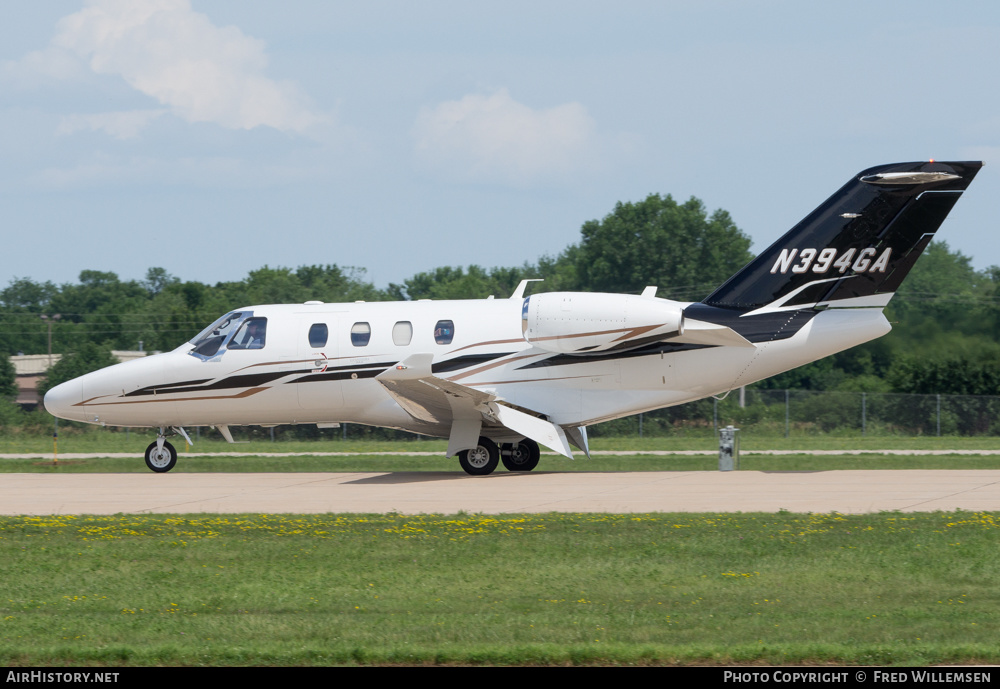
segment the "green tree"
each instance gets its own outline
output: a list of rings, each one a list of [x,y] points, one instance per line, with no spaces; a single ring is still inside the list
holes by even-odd
[[[680,205],[669,195],[652,194],[639,203],[617,203],[613,212],[600,221],[589,221],[581,228],[582,240],[574,255],[577,279],[582,289],[606,292],[636,292],[648,285],[659,285],[662,295],[678,299],[701,299],[752,259],[750,238],[737,228],[727,212],[720,209],[709,215],[701,201],[693,197]]]
[[[152,267],[147,270],[146,278],[142,283],[152,296],[159,294],[167,286],[179,283],[179,279],[169,274],[165,269],[158,267]]]
[[[0,291],[0,353],[14,354],[20,351],[31,353],[40,353],[46,351],[47,343],[47,328],[38,315],[47,312],[51,301],[58,293],[58,289],[52,282],[36,283],[26,278],[14,278],[7,287]]]
[[[492,295],[498,298],[507,298],[523,278],[537,276],[537,271],[527,266],[520,268],[494,268],[488,271],[477,265],[472,265],[465,269],[458,267],[440,267],[432,271],[419,273],[406,280],[401,284],[390,284],[388,291],[389,298],[398,300],[409,299],[465,299],[486,298]]]
[[[15,399],[18,393],[18,388],[16,380],[16,371],[14,365],[7,354],[0,354],[0,400],[11,400]]]

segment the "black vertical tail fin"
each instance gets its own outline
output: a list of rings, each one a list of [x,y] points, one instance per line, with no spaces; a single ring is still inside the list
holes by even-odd
[[[710,306],[738,309],[882,306],[886,304],[968,185],[982,166],[981,162],[921,162],[886,165],[864,170],[703,301]]]

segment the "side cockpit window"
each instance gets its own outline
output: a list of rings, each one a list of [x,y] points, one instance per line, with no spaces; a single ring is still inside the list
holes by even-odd
[[[203,358],[211,358],[217,354],[225,341],[244,320],[252,314],[248,312],[233,312],[224,316],[197,335],[197,336],[189,342],[195,346],[190,354]]]
[[[454,323],[450,320],[441,320],[436,323],[434,334],[435,343],[442,345],[446,345],[451,344],[454,336]]]
[[[228,345],[228,349],[263,349],[266,343],[266,332],[267,318],[250,318],[245,321],[237,331]]]
[[[309,330],[308,337],[310,346],[314,348],[321,348],[326,346],[328,339],[328,326],[324,323],[318,323],[312,325]]]
[[[351,329],[351,341],[354,346],[359,347],[367,346],[371,337],[371,328],[368,322],[358,322],[353,325]]]

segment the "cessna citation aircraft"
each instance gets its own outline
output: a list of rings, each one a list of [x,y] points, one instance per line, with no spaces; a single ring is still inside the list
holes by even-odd
[[[448,439],[447,456],[458,455],[463,470],[474,475],[491,474],[501,461],[510,471],[530,471],[539,463],[539,444],[572,458],[572,445],[588,454],[587,425],[720,394],[879,337],[891,330],[882,310],[981,166],[982,162],[931,162],[884,165],[861,172],[775,243],[701,302],[689,303],[657,298],[654,286],[637,295],[597,293],[539,293],[524,298],[525,280],[508,299],[379,303],[266,305],[237,308],[173,351],[109,367],[56,386],[45,395],[44,406],[56,417],[95,424],[159,428],[159,436],[145,451],[146,464],[157,473],[173,468],[178,454],[165,437],[178,433],[190,442],[184,427],[213,425],[232,443],[229,426],[354,423],[389,427]]]

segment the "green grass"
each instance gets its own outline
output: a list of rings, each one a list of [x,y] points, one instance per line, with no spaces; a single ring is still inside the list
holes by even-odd
[[[0,664],[37,665],[622,664],[654,665],[682,663],[908,665],[1000,662],[1000,513],[881,514],[856,516],[780,514],[674,515],[670,514],[424,515],[157,515],[0,517]]]
[[[790,438],[744,431],[740,435],[741,448],[745,450],[794,450],[921,449],[1000,450],[1000,437],[986,436],[870,436],[833,434],[827,435],[794,435]],[[226,443],[216,431],[202,428],[202,437],[195,439],[194,448],[203,452],[252,451],[256,453],[281,452],[315,452],[431,451],[443,453],[448,445],[446,440],[427,438],[408,440],[341,439],[337,437],[318,440],[280,440],[272,443],[267,437],[233,445]],[[132,429],[127,433],[119,429],[61,427],[58,445],[60,452],[142,452],[155,438],[155,432],[149,429]],[[629,437],[591,437],[590,444],[592,450],[717,450],[717,439],[708,427],[703,436]],[[0,453],[51,452],[53,447],[52,435],[7,431],[0,430]],[[234,436],[239,440],[248,438],[246,429],[233,428]],[[176,436],[170,439],[181,449],[184,444],[183,438]]]

